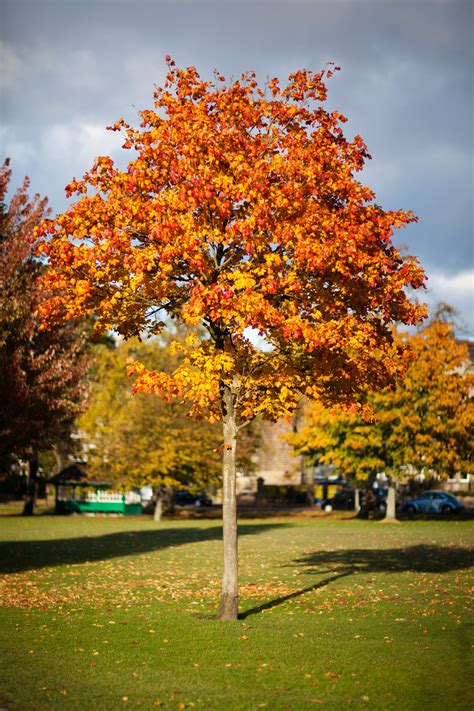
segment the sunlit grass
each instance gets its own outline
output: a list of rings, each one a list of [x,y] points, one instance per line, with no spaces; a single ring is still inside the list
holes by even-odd
[[[471,709],[469,661],[468,607],[473,526],[467,521],[416,521],[393,525],[353,520],[270,519],[241,521],[240,547],[241,617],[237,623],[222,623],[212,618],[218,603],[221,561],[220,524],[215,520],[166,521],[158,524],[146,519],[67,518],[40,516],[30,519],[1,517],[1,582],[2,673],[0,701],[9,709],[116,709],[131,707],[177,709],[306,709],[318,704],[334,710],[347,706],[381,709]]]

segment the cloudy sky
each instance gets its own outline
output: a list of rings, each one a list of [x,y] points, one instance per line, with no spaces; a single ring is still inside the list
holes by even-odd
[[[54,211],[62,211],[67,204],[63,189],[73,176],[80,177],[97,155],[108,154],[116,158],[121,154],[119,137],[104,128],[121,117],[134,122],[137,110],[151,106],[153,85],[162,81],[165,70],[164,56],[169,53],[180,66],[194,65],[206,77],[216,68],[229,77],[254,68],[263,82],[267,76],[285,77],[297,68],[321,69],[327,61],[334,61],[344,69],[329,81],[329,105],[348,116],[347,134],[361,133],[373,157],[364,172],[364,181],[376,191],[378,202],[388,209],[413,209],[421,221],[398,234],[398,240],[419,256],[429,276],[429,302],[446,301],[458,308],[465,324],[462,334],[474,337],[473,160],[473,0],[202,0],[166,2],[155,0],[0,0],[1,85],[0,128],[1,153],[11,157],[16,181],[29,174],[32,190],[48,196]]]

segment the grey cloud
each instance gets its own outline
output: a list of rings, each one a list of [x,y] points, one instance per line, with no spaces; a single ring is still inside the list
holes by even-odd
[[[348,115],[347,133],[363,135],[373,156],[360,179],[373,187],[383,207],[414,209],[421,221],[396,236],[431,269],[451,278],[473,265],[472,230],[473,155],[472,142],[473,109],[472,104],[472,18],[474,4],[469,0],[352,0],[220,1],[165,2],[146,0],[2,0],[2,46],[4,86],[0,138],[20,170],[31,174],[33,189],[49,195],[55,209],[65,208],[64,185],[87,169],[98,152],[119,152],[103,128],[120,117],[135,121],[136,110],[152,104],[153,83],[162,81],[165,72],[164,55],[170,53],[180,66],[194,64],[205,77],[216,67],[227,76],[239,76],[243,70],[254,68],[263,81],[267,75],[284,77],[302,65],[317,70],[331,59],[344,68],[329,82],[329,105]],[[434,280],[434,291],[447,290]]]

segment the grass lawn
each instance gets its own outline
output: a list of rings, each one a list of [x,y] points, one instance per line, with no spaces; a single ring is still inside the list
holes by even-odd
[[[4,515],[0,519],[1,676],[0,705],[10,710],[103,709],[153,708],[231,711],[261,709],[355,708],[433,710],[473,709],[469,599],[474,529],[469,521],[409,521],[398,524],[320,518],[243,520],[240,526],[241,620],[226,624],[211,618],[218,604],[221,561],[220,524],[214,520],[172,520],[156,523],[148,519],[37,516],[32,519]]]

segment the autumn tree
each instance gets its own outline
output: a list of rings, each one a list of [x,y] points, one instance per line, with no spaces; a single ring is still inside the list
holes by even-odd
[[[410,346],[411,356],[405,376],[398,380],[395,388],[387,387],[377,392],[369,393],[367,401],[373,416],[364,418],[358,413],[326,409],[318,404],[312,404],[307,408],[304,427],[292,438],[297,451],[313,457],[322,463],[336,465],[340,471],[361,481],[368,481],[378,472],[385,472],[393,482],[422,473],[445,479],[459,472],[473,472],[474,412],[474,377],[466,343],[457,342],[451,323],[436,319],[414,334],[396,333],[395,343]],[[393,507],[390,516],[396,515]]]
[[[399,339],[410,346],[413,356],[405,377],[394,391],[385,390],[374,396],[374,409],[382,413],[380,418],[391,454],[392,467],[413,468],[417,471],[432,472],[444,480],[458,472],[473,472],[474,412],[474,376],[466,342],[457,342],[451,323],[434,321],[414,335],[400,334]]]
[[[124,148],[134,152],[126,170],[117,168],[110,157],[99,157],[82,180],[73,180],[67,190],[79,198],[68,210],[40,228],[45,235],[43,250],[51,265],[44,287],[56,292],[48,307],[49,318],[71,318],[94,312],[102,328],[114,328],[126,337],[161,331],[168,318],[188,324],[200,324],[208,335],[182,345],[183,360],[173,373],[149,370],[136,360],[128,364],[138,390],[187,402],[190,414],[223,423],[223,576],[220,618],[237,619],[237,537],[235,469],[238,432],[258,415],[272,420],[292,413],[303,394],[326,403],[356,403],[367,385],[376,388],[391,382],[402,365],[404,348],[393,344],[390,322],[417,323],[425,309],[410,302],[404,287],[421,287],[425,276],[414,258],[402,258],[391,240],[394,230],[416,219],[410,212],[384,210],[374,202],[374,193],[355,178],[369,156],[361,136],[348,141],[343,134],[344,115],[325,110],[326,82],[334,70],[293,72],[284,87],[275,77],[261,89],[252,71],[229,83],[216,71],[214,81],[203,81],[194,67],[179,70],[169,58],[166,82],[154,92],[154,108],[143,110],[138,128],[119,120],[111,129],[124,133]],[[266,349],[256,347],[252,331],[265,340]]]
[[[29,184],[27,178],[7,206],[6,197],[11,171],[7,160],[0,170],[0,457],[6,469],[13,455],[29,460],[29,484],[24,511],[25,515],[32,514],[35,498],[39,451],[48,449],[52,444],[68,434],[75,417],[81,410],[86,392],[84,377],[87,369],[86,340],[83,331],[72,321],[65,324],[44,326],[36,311],[48,296],[37,288],[44,267],[35,257],[36,240],[33,236],[34,228],[47,216],[47,200],[36,195],[30,200],[28,193]]]
[[[163,494],[171,487],[195,487],[200,490],[208,485],[220,485],[221,434],[217,425],[204,420],[196,421],[186,416],[186,408],[176,400],[165,402],[151,394],[138,392],[132,397],[130,381],[126,377],[124,362],[132,354],[149,368],[172,372],[177,366],[180,354],[174,354],[164,339],[155,338],[145,342],[132,339],[118,343],[114,349],[100,347],[96,351],[92,392],[89,409],[76,421],[87,463],[88,475],[130,487],[152,486],[155,490],[156,506],[155,517],[160,518]]]

